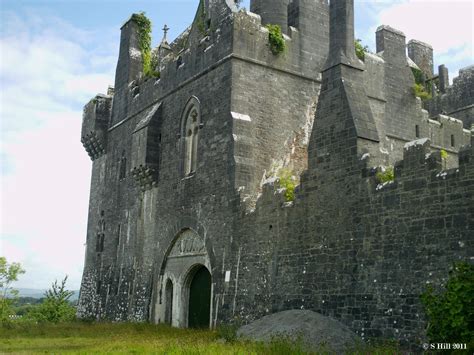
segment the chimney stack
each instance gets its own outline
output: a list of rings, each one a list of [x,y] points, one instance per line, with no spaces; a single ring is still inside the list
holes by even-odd
[[[354,20],[354,0],[330,0],[330,17],[329,52],[328,61],[326,65],[326,69],[341,63],[358,68],[363,68],[361,61],[357,58],[355,53]]]

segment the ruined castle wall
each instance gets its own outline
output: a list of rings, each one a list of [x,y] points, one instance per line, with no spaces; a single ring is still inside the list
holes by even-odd
[[[459,76],[453,79],[453,84],[445,89],[445,93],[442,93],[436,96],[427,102],[426,106],[431,116],[442,114],[448,115],[463,121],[465,129],[470,129],[474,123],[474,66],[469,66],[459,71]]]
[[[421,108],[427,104],[423,102],[413,94],[414,79],[406,57],[405,37],[401,32],[388,26],[381,26],[377,32],[377,54],[367,53],[365,57],[365,87],[370,104],[381,140],[380,152],[385,156],[385,163],[391,165],[403,158],[403,146],[409,141],[425,137],[430,138],[434,148],[447,150],[449,157],[449,166],[456,165],[458,148],[470,143],[470,136],[453,119],[441,118],[434,114],[435,109],[431,110],[429,114]],[[464,81],[463,90],[467,90],[469,80],[456,80],[456,84]],[[458,112],[463,116],[469,111],[464,108]],[[428,105],[436,106],[432,99]]]

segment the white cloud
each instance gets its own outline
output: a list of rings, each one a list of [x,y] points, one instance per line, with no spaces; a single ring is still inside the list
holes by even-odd
[[[378,25],[382,24],[389,25],[404,32],[408,40],[415,39],[428,43],[433,46],[436,65],[445,64],[454,71],[465,65],[472,64],[473,56],[473,14],[474,6],[473,1],[409,0],[379,5],[382,1],[372,5],[376,10],[375,18]]]
[[[406,35],[408,39],[417,39],[431,44],[435,50],[442,54],[452,48],[458,48],[472,44],[473,34],[473,3],[464,1],[434,1],[412,0],[400,3],[395,3],[391,6],[379,14],[380,22],[402,30]]]
[[[6,19],[0,42],[0,79],[1,91],[0,112],[2,128],[2,144],[1,149],[2,165],[9,167],[2,172],[1,217],[1,235],[0,254],[5,255],[8,260],[21,262],[27,271],[17,283],[17,287],[30,287],[45,288],[56,278],[61,278],[66,274],[70,275],[69,287],[79,287],[83,264],[90,179],[90,161],[80,142],[80,134],[83,104],[98,92],[105,92],[113,80],[118,42],[118,33],[114,30],[97,33],[77,29],[58,18],[43,18],[29,11],[21,15],[13,13],[1,17]],[[107,43],[114,43],[113,49]]]

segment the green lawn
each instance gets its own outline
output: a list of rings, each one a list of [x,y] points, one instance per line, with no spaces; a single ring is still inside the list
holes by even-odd
[[[300,344],[279,340],[267,344],[251,342],[237,341],[229,343],[219,338],[217,332],[200,330],[178,329],[162,325],[140,324],[120,324],[100,323],[96,324],[78,323],[71,323],[54,325],[50,324],[35,325],[18,323],[0,326],[0,353],[16,353],[27,354],[31,353],[64,354],[68,353],[81,354],[221,354],[306,354]],[[397,354],[395,350],[386,349],[373,350],[365,349],[356,353],[361,354]],[[318,354],[328,353],[322,350]]]

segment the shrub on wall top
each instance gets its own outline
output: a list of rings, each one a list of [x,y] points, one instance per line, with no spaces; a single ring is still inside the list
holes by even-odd
[[[270,49],[274,55],[277,55],[281,53],[285,50],[285,41],[283,37],[283,35],[281,31],[281,27],[278,25],[276,25],[269,24],[265,27],[269,30],[269,41]]]

